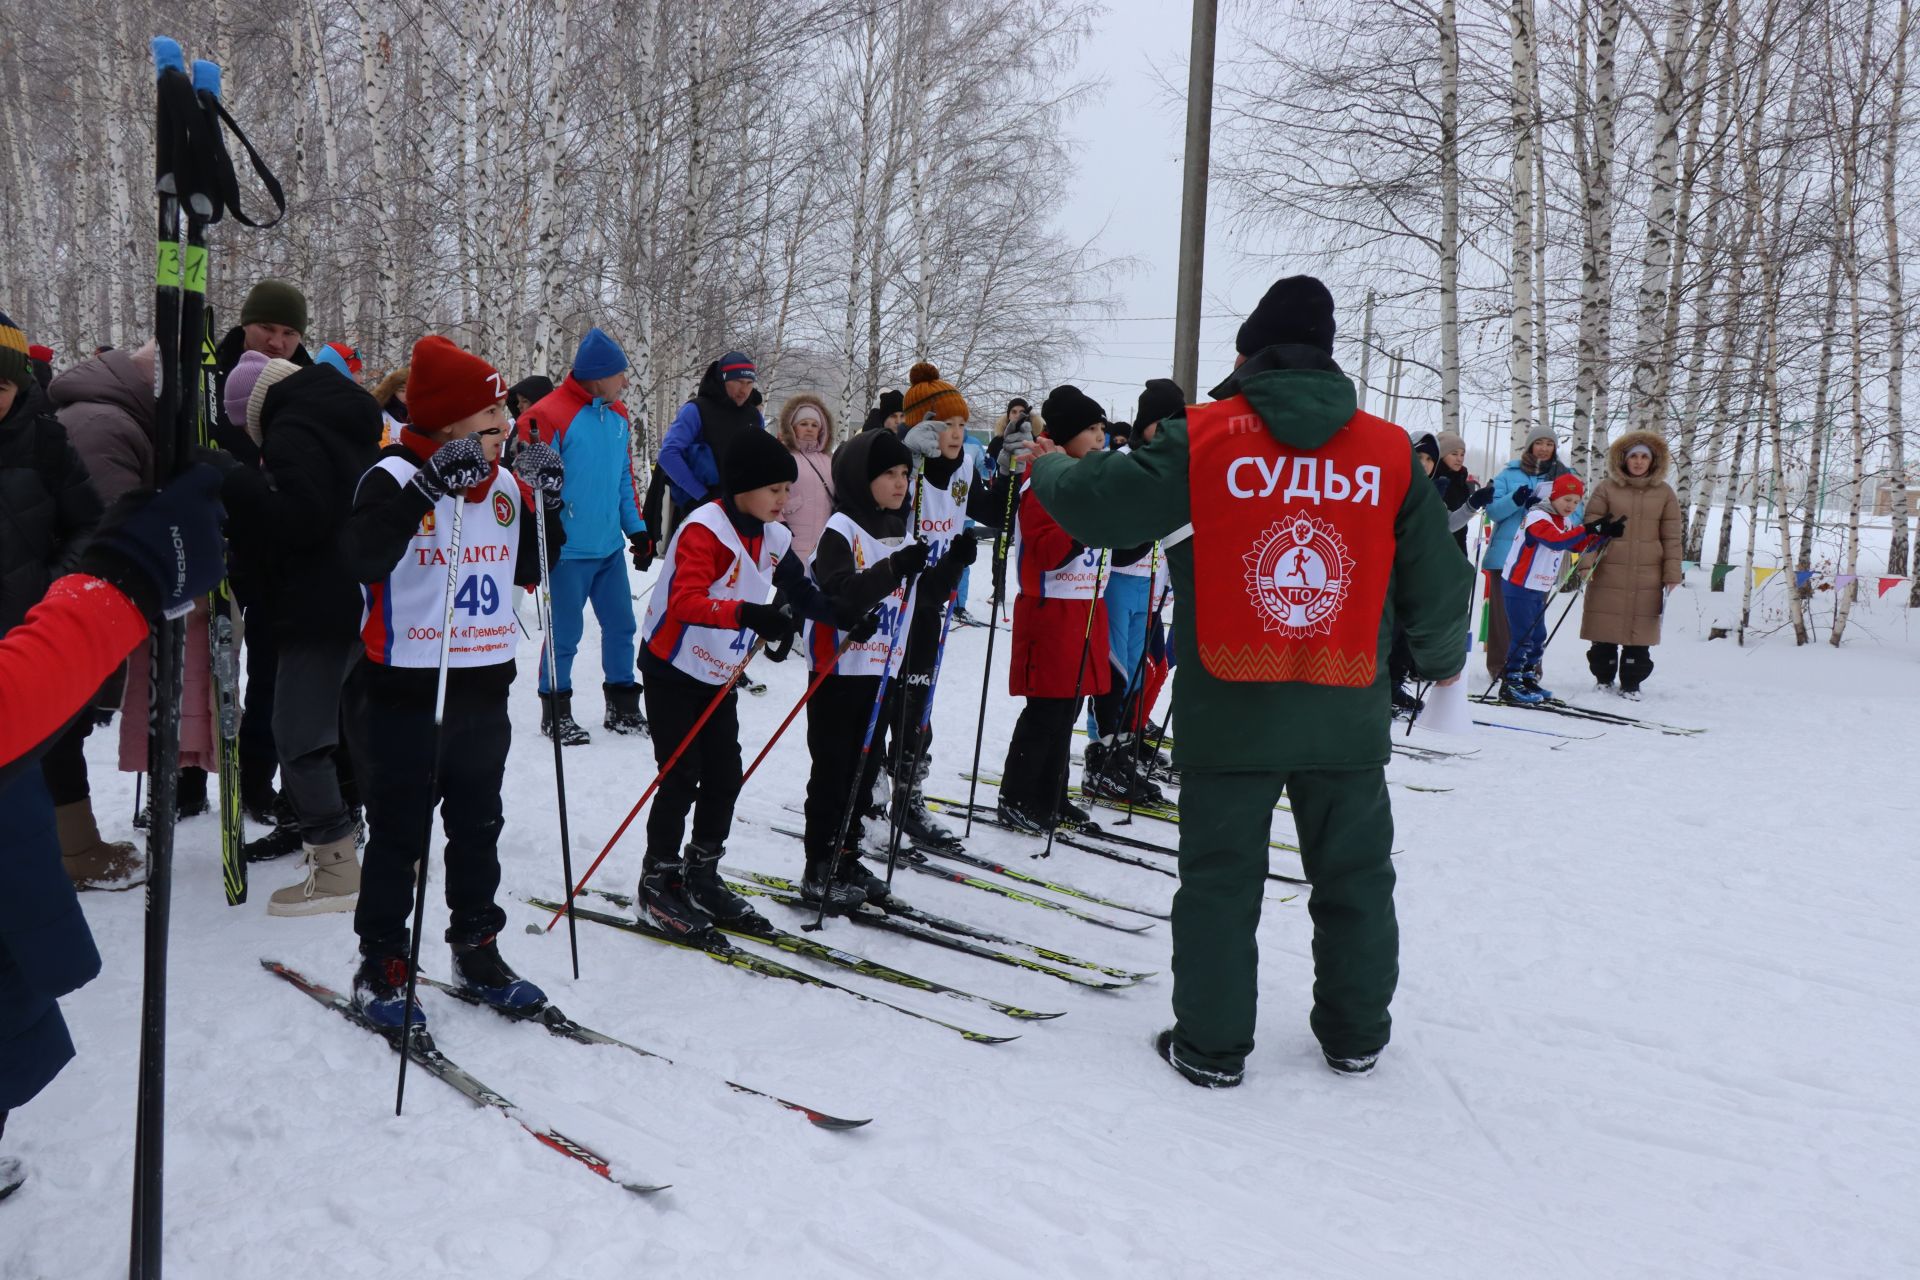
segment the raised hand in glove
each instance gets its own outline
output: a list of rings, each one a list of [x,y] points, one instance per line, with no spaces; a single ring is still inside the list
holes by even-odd
[[[915,539],[889,555],[888,561],[899,581],[904,582],[924,569],[932,550],[929,543]]]
[[[1010,428],[1000,437],[1001,445],[1000,465],[1007,471],[1017,474],[1033,445],[1035,438],[1028,422],[1024,420],[1019,424]]]
[[[1598,526],[1597,531],[1601,536],[1611,539],[1621,538],[1625,531],[1627,518],[1623,515],[1617,515],[1609,518],[1599,520],[1592,522]]]
[[[902,439],[910,453],[924,459],[929,459],[939,456],[941,452],[940,437],[942,433],[940,424],[936,422],[924,422],[908,430]]]
[[[419,468],[411,482],[428,499],[435,502],[450,493],[462,492],[488,479],[492,469],[479,438],[469,436],[453,440],[439,447]]]
[[[1490,482],[1471,491],[1467,498],[1467,505],[1474,510],[1482,510],[1492,502],[1494,495],[1493,484]]]
[[[197,464],[158,491],[140,490],[123,495],[105,513],[95,535],[78,560],[77,571],[102,579],[123,593],[148,617],[185,615],[194,600],[208,592],[226,574],[225,549],[221,534],[220,475],[212,467]]]
[[[743,603],[740,610],[740,620],[742,625],[753,630],[772,648],[792,639],[799,629],[799,625],[788,605],[755,603]]]
[[[1512,493],[1511,498],[1517,508],[1522,511],[1526,510],[1541,500],[1539,495],[1532,485],[1523,485]]]
[[[564,464],[559,454],[548,445],[535,441],[521,446],[514,460],[513,468],[517,477],[531,488],[541,494],[547,511],[557,509],[561,504],[561,495],[564,483]]]
[[[627,536],[632,562],[636,571],[645,572],[653,563],[657,555],[657,543],[649,532],[643,531]]]

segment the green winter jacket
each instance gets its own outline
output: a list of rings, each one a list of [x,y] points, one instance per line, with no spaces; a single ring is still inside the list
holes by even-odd
[[[1396,617],[1406,629],[1418,676],[1434,680],[1458,674],[1465,665],[1471,569],[1448,534],[1445,507],[1415,458],[1408,492],[1395,521],[1395,564],[1378,636],[1379,676],[1368,688],[1341,688],[1296,682],[1250,683],[1222,681],[1206,673],[1199,659],[1188,609],[1194,587],[1192,539],[1182,539],[1166,554],[1174,591],[1176,762],[1187,770],[1355,769],[1384,765],[1390,756],[1390,687],[1386,659]],[[1168,536],[1189,522],[1188,435],[1184,416],[1162,420],[1153,442],[1128,454],[1100,451],[1076,462],[1058,453],[1039,459],[1033,469],[1033,489],[1049,513],[1076,539],[1093,546],[1125,546]],[[1279,345],[1257,353],[1211,394],[1218,400],[1244,393],[1274,438],[1295,451],[1319,449],[1356,411],[1355,387],[1330,359],[1312,348]]]

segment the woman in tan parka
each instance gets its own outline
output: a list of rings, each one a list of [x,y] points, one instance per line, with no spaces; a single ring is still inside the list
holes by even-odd
[[[1624,534],[1607,545],[1586,588],[1581,637],[1591,642],[1588,654],[1589,666],[1601,688],[1611,689],[1618,674],[1620,695],[1637,700],[1639,688],[1654,668],[1649,649],[1659,643],[1665,598],[1682,580],[1682,520],[1677,494],[1666,481],[1671,455],[1665,440],[1656,432],[1633,431],[1615,440],[1608,451],[1607,476],[1590,490],[1583,516],[1586,521],[1618,515],[1627,519]]]

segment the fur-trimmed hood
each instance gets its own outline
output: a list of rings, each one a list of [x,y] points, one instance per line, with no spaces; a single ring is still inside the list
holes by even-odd
[[[1670,449],[1663,437],[1657,432],[1638,430],[1625,433],[1610,444],[1607,461],[1608,476],[1614,483],[1635,487],[1648,487],[1665,482],[1671,466]],[[1625,468],[1626,455],[1634,446],[1645,444],[1653,452],[1653,461],[1646,476],[1632,477]]]

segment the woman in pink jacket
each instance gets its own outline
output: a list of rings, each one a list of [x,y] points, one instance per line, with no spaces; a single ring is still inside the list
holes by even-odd
[[[810,560],[825,523],[833,511],[834,495],[828,447],[834,431],[830,412],[820,396],[803,392],[786,398],[777,421],[777,438],[793,454],[799,473],[781,518],[793,534],[793,550],[803,560]]]

